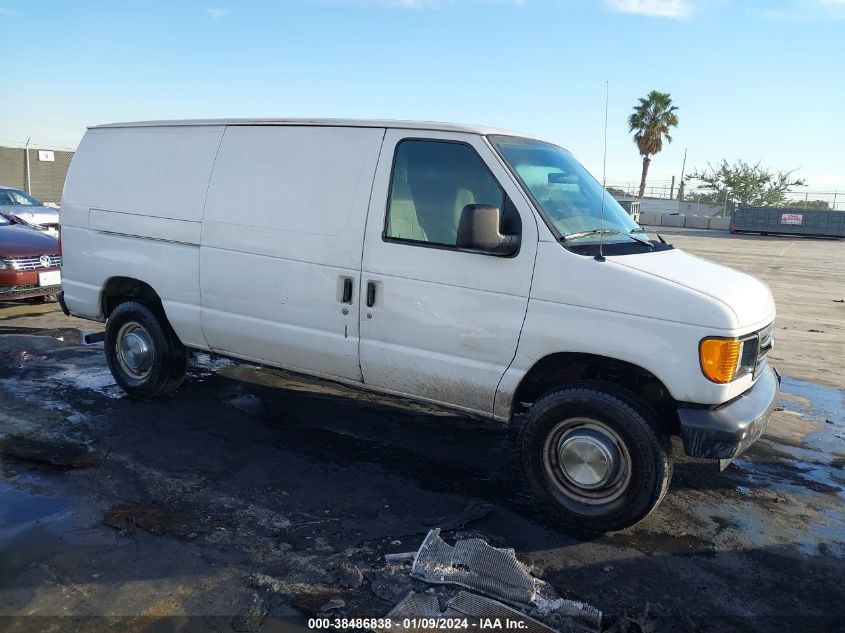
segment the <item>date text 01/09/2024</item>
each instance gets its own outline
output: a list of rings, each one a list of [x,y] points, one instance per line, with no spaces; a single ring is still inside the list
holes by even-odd
[[[527,622],[517,619],[503,618],[481,618],[476,621],[465,618],[404,618],[401,622],[401,629],[444,630],[519,630],[527,628]],[[387,618],[313,618],[308,621],[308,629],[358,629],[389,630],[400,623]]]

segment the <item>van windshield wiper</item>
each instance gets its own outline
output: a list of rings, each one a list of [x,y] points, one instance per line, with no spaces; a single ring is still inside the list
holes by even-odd
[[[623,233],[615,229],[603,228],[605,229],[595,229],[587,231],[576,232],[563,235],[561,240],[572,240],[595,235],[624,235],[629,238],[652,249],[654,247],[652,243],[644,239],[633,234],[634,231],[645,231],[642,229],[634,229],[628,233]]]
[[[637,227],[639,228],[632,229],[631,233],[647,233],[647,229],[641,227]],[[665,240],[659,233],[655,232],[656,237],[657,235],[658,241],[662,244],[666,245],[668,244]]]
[[[577,239],[594,235],[605,234],[620,234],[619,230],[611,229],[594,229],[592,230],[576,232],[571,233],[562,235],[562,240],[570,240]]]
[[[636,236],[635,233],[644,233],[647,231],[641,227],[633,229],[626,235],[629,237],[642,244],[648,246],[651,250],[655,246],[649,241],[643,238]]]

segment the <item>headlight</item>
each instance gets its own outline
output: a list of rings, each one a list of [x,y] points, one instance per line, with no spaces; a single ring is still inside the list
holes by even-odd
[[[728,383],[735,379],[752,372],[757,362],[758,350],[758,338],[756,334],[749,337],[740,338],[704,338],[699,345],[700,365],[703,373],[710,381],[721,384]]]
[[[739,339],[706,338],[701,341],[699,348],[701,370],[710,381],[722,384],[730,382],[735,377],[739,361],[741,344]]]

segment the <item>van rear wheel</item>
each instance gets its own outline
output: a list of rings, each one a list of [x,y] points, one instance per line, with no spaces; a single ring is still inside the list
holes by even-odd
[[[527,478],[545,513],[554,521],[569,529],[582,532],[604,532],[626,528],[644,519],[660,502],[668,489],[672,473],[671,445],[654,412],[635,395],[612,385],[586,383],[548,393],[532,405],[520,434],[523,467]]]
[[[143,398],[154,398],[175,391],[182,383],[186,370],[187,352],[162,313],[138,302],[130,301],[119,305],[109,317],[106,324],[104,346],[108,364],[115,381],[128,395]]]

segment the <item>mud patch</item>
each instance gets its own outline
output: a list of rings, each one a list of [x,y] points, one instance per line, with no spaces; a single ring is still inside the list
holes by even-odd
[[[61,468],[89,468],[99,465],[102,460],[102,454],[90,448],[87,444],[60,439],[44,440],[33,439],[17,435],[0,438],[0,456],[25,461],[42,463]]]
[[[16,327],[0,326],[0,335],[27,335],[43,337],[50,337],[68,345],[80,345],[83,341],[84,332],[80,330],[71,328],[64,328],[44,329],[38,328]],[[14,318],[19,318],[26,315],[18,315]]]
[[[612,543],[622,545],[649,555],[670,555],[684,557],[694,557],[713,558],[717,555],[713,543],[702,537],[689,533],[673,534],[665,532],[638,531],[634,532],[621,532],[608,537]]]
[[[168,534],[180,539],[192,539],[209,532],[216,527],[222,526],[212,524],[209,517],[202,517],[188,510],[171,506],[152,504],[124,504],[112,508],[103,518],[103,524],[116,529],[125,535],[131,535],[138,528],[155,535],[163,535]]]

